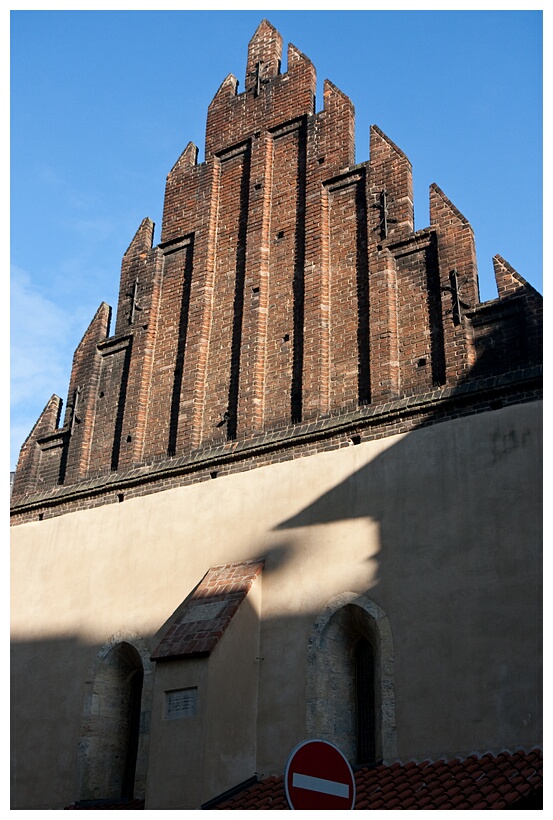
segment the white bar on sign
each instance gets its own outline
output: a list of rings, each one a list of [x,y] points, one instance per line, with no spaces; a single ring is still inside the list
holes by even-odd
[[[294,773],[292,784],[295,787],[341,797],[345,798],[349,798],[349,785],[342,783],[315,777]]]

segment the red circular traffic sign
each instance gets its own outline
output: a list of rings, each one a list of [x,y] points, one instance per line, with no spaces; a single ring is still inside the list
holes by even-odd
[[[355,804],[355,779],[349,763],[340,750],[330,742],[318,739],[301,742],[291,753],[287,763],[284,776],[286,796],[291,809],[298,810],[319,809],[352,810]]]

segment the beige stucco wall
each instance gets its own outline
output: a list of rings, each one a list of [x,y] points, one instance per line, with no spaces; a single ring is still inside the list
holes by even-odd
[[[312,624],[330,600],[344,593],[368,597],[387,615],[393,638],[398,758],[450,756],[541,742],[539,685],[541,680],[541,404],[532,403],[456,420],[376,442],[370,442],[112,505],[17,527],[12,530],[12,589],[14,773],[13,807],[61,807],[76,799],[76,759],[87,670],[102,645],[117,631],[141,636],[153,650],[158,631],[211,566],[264,556],[266,564],[260,588],[261,629],[259,643],[256,769],[260,777],[283,770],[289,751],[305,737],[306,654]],[[172,750],[165,744],[149,750],[155,766],[173,765]],[[238,653],[226,659],[229,669],[245,660]],[[218,730],[215,722],[204,728],[209,737]]]
[[[251,777],[256,767],[256,721],[258,686],[261,579],[257,579],[210,658],[171,660],[157,664],[150,743],[151,749],[146,798],[148,809],[193,809]],[[197,687],[197,715],[168,720],[164,716],[165,692]]]

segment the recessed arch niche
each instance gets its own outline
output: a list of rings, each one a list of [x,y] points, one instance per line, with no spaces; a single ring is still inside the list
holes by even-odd
[[[81,731],[78,754],[79,800],[128,800],[145,796],[153,679],[150,651],[141,637],[125,632],[114,634],[102,647],[90,667],[86,682]]]
[[[397,746],[395,713],[393,640],[389,622],[383,610],[369,598],[351,593],[343,593],[330,601],[313,623],[308,643],[307,662],[307,703],[306,726],[307,736],[328,740],[336,744],[353,764],[369,764],[381,760],[390,762],[397,757]]]

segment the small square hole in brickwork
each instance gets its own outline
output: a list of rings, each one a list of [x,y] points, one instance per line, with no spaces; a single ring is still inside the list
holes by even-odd
[[[101,391],[99,394],[99,398],[103,398],[104,396],[104,391]]]
[[[212,480],[213,479],[217,478],[218,474],[218,472],[217,471],[213,471],[209,473]]]
[[[132,436],[130,435],[129,434],[126,438],[126,442],[129,443],[132,441]]]
[[[259,294],[260,290],[259,286],[252,288],[252,295],[256,295]]]
[[[278,231],[276,235],[277,240],[284,238],[284,230],[280,230],[282,231]]]
[[[256,191],[261,189],[262,187],[261,183],[256,183],[258,184],[255,184],[254,188]]]
[[[288,342],[290,340],[290,336],[287,332],[287,334],[285,334],[283,338],[283,342]]]
[[[356,445],[360,443],[361,441],[361,436],[357,434],[355,434],[350,437],[349,441],[351,445]]]
[[[426,358],[420,358],[417,365],[419,368],[424,367],[426,366],[427,362]]]
[[[44,519],[44,515],[43,513],[39,513],[38,518],[39,521],[42,521]]]
[[[323,164],[325,160],[325,157],[323,156],[318,158],[318,162],[319,164]]]
[[[124,500],[124,495],[125,494],[121,493],[117,496],[119,504],[120,502],[121,504]]]

